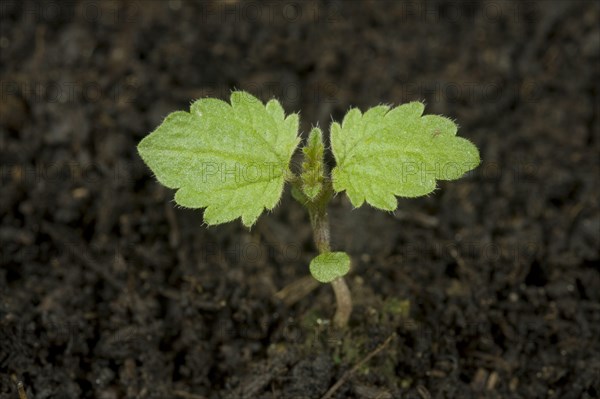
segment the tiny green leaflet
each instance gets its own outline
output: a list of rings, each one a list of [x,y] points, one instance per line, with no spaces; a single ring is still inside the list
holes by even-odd
[[[303,192],[310,200],[314,200],[320,192],[323,186],[324,170],[323,162],[324,152],[324,148],[321,130],[317,126],[311,130],[307,142],[307,144],[302,150],[304,154],[304,160],[302,166],[302,188]]]
[[[320,282],[327,283],[345,275],[350,271],[350,258],[348,254],[344,252],[326,252],[319,255],[312,260],[309,267],[313,277]]]
[[[255,97],[243,91],[233,91],[230,100],[231,104],[217,99],[206,98],[195,101],[190,108],[190,112],[177,111],[170,114],[157,129],[140,142],[138,150],[142,158],[164,186],[176,189],[175,202],[181,206],[191,208],[205,208],[204,219],[209,226],[224,223],[240,217],[244,225],[252,226],[264,209],[272,209],[280,200],[284,185],[285,176],[290,173],[289,162],[300,140],[298,136],[298,115],[294,113],[286,117],[283,108],[277,100],[271,100],[265,105]]]
[[[336,166],[332,172],[333,189],[337,192],[345,191],[354,207],[360,207],[365,201],[376,208],[391,211],[397,208],[397,197],[416,197],[430,194],[436,187],[436,180],[452,180],[457,179],[480,163],[479,152],[473,144],[464,138],[456,137],[457,127],[451,119],[436,115],[422,116],[424,105],[420,102],[412,102],[392,109],[384,105],[373,107],[363,114],[356,108],[351,109],[345,116],[342,123],[333,122],[331,126],[331,137],[332,151],[336,161]]]

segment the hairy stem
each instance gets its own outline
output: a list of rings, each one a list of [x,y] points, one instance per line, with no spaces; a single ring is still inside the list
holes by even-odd
[[[327,205],[333,195],[333,190],[330,182],[326,182],[321,193],[315,200],[307,204],[309,212],[315,245],[320,253],[330,252],[330,231],[327,210]],[[352,309],[352,302],[349,289],[343,277],[339,277],[331,283],[336,299],[337,305],[336,312],[333,319],[334,324],[337,328],[344,329],[347,325]]]
[[[328,216],[325,207],[319,207],[318,205],[314,207],[310,206],[309,211],[311,224],[313,231],[313,236],[315,244],[320,254],[321,253],[330,252],[330,233]]]

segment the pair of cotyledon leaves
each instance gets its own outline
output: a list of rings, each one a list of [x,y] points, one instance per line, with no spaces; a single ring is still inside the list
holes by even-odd
[[[288,165],[300,141],[298,134],[299,122],[298,113],[286,116],[280,103],[274,99],[265,104],[245,91],[234,91],[231,95],[230,103],[210,98],[197,100],[191,105],[190,112],[178,111],[169,115],[157,129],[141,141],[138,147],[140,155],[163,185],[177,190],[175,200],[180,206],[192,208],[205,208],[204,220],[210,226],[241,218],[244,225],[251,226],[265,209],[272,210],[280,200],[286,177],[292,175]],[[365,202],[379,209],[391,211],[397,208],[397,197],[416,197],[428,194],[436,188],[436,180],[455,180],[479,164],[479,151],[470,141],[456,136],[457,126],[450,119],[435,115],[423,115],[424,105],[418,101],[392,108],[381,104],[363,113],[354,107],[347,113],[341,124],[334,122],[331,126],[331,149],[336,161],[331,177],[334,191],[339,192],[345,191],[354,207],[359,207]]]

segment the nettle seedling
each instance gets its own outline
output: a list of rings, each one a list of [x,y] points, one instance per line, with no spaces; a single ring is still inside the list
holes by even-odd
[[[217,225],[239,218],[246,227],[252,226],[265,209],[271,210],[279,203],[286,181],[292,185],[292,196],[307,208],[319,254],[310,263],[309,269],[313,277],[321,283],[332,283],[337,303],[334,325],[341,328],[346,327],[352,308],[351,296],[343,277],[349,272],[351,261],[348,253],[331,251],[327,206],[336,193],[345,192],[354,207],[359,207],[364,203],[385,211],[394,211],[397,207],[397,197],[419,197],[434,192],[437,180],[456,180],[480,163],[478,149],[468,140],[456,136],[458,126],[445,116],[423,115],[424,105],[420,102],[413,102],[393,108],[386,105],[376,106],[363,113],[357,108],[350,109],[341,123],[333,122],[330,129],[331,151],[337,163],[329,174],[324,162],[325,148],[321,129],[313,127],[302,150],[303,160],[299,173],[290,170],[291,159],[301,140],[299,136],[299,116],[295,113],[286,116],[280,103],[273,99],[264,104],[258,99],[244,91],[233,91],[229,103],[218,99],[206,98],[193,102],[189,112],[179,111],[171,113],[156,130],[142,140],[138,146],[139,154],[164,186],[176,189],[175,202],[185,208],[204,208],[204,220],[207,225]]]

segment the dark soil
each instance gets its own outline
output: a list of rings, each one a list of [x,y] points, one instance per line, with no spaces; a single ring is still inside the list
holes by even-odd
[[[16,383],[22,381],[30,398],[319,398],[348,371],[359,365],[332,396],[336,398],[598,398],[600,394],[600,151],[598,83],[600,79],[600,2],[430,1],[426,3],[398,1],[267,2],[154,0],[72,2],[2,0],[0,7],[1,124],[0,264],[0,398],[18,398]],[[354,211],[342,194],[331,205],[333,248],[350,252],[354,263],[348,281],[356,303],[348,331],[341,335],[327,325],[335,307],[331,287],[323,285],[291,306],[275,298],[276,291],[308,275],[307,263],[315,254],[307,214],[287,193],[274,213],[263,215],[250,232],[237,222],[206,229],[200,212],[175,208],[171,191],[161,188],[137,155],[136,144],[171,111],[187,108],[191,100],[207,95],[226,99],[231,88],[247,89],[264,100],[278,96],[288,112],[301,110],[303,136],[313,123],[326,126],[350,108],[425,99],[428,113],[446,114],[461,124],[460,134],[480,146],[483,164],[466,178],[445,184],[427,198],[400,201],[399,211],[388,214],[366,207]],[[360,361],[392,335],[391,343],[365,363]]]

